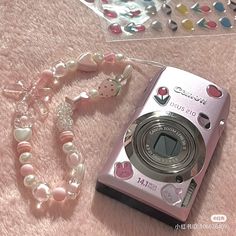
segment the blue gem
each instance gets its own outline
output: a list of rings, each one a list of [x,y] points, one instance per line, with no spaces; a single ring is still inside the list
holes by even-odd
[[[213,5],[216,11],[221,12],[225,12],[226,11],[224,6],[222,2],[216,1],[218,2],[213,3]]]
[[[223,27],[228,28],[232,28],[233,26],[229,18],[225,17],[223,17],[219,19],[220,22]]]

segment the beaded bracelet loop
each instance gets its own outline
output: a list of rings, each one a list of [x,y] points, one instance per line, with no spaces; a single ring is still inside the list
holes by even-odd
[[[132,74],[133,68],[127,59],[121,54],[108,53],[104,55],[100,53],[84,53],[76,60],[70,60],[66,62],[60,61],[56,63],[49,69],[43,71],[39,76],[38,80],[27,89],[20,81],[15,84],[5,87],[3,91],[5,95],[19,100],[16,105],[13,129],[14,138],[17,143],[17,151],[19,155],[19,161],[21,164],[20,172],[24,179],[24,185],[31,190],[34,197],[40,204],[51,199],[61,202],[67,199],[75,199],[78,195],[80,191],[85,172],[85,167],[84,158],[74,144],[73,121],[72,117],[74,109],[80,101],[87,99],[106,98],[116,96],[120,93],[122,86],[124,86],[126,81],[131,78]],[[40,181],[36,175],[32,164],[33,158],[31,151],[33,150],[30,141],[32,136],[33,126],[37,119],[45,119],[48,114],[48,103],[52,95],[52,90],[58,87],[61,79],[70,73],[78,70],[86,72],[96,72],[103,63],[109,63],[115,65],[121,63],[124,67],[123,72],[117,75],[113,78],[106,79],[99,85],[97,89],[93,88],[87,92],[81,92],[78,97],[72,98],[66,97],[64,102],[59,105],[56,110],[56,125],[59,131],[59,137],[62,147],[62,149],[66,156],[66,162],[70,170],[68,179],[65,187],[56,187],[51,189],[47,183]]]

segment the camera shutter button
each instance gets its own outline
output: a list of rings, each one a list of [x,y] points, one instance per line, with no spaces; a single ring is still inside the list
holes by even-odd
[[[219,98],[222,96],[222,91],[214,85],[209,85],[207,88],[207,92],[210,97]]]

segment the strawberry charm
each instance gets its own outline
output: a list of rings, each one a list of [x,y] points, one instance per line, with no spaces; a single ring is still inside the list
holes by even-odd
[[[107,79],[105,80],[100,84],[98,88],[98,92],[101,97],[110,97],[117,96],[119,93],[121,89],[121,83],[114,79]]]

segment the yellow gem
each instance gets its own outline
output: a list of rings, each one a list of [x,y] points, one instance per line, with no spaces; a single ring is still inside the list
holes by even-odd
[[[194,31],[194,25],[192,21],[188,19],[184,19],[182,22],[182,26],[187,30],[190,31]]]
[[[188,8],[184,5],[180,3],[180,4],[177,5],[176,8],[179,12],[180,13],[183,15],[186,15],[188,12]]]

